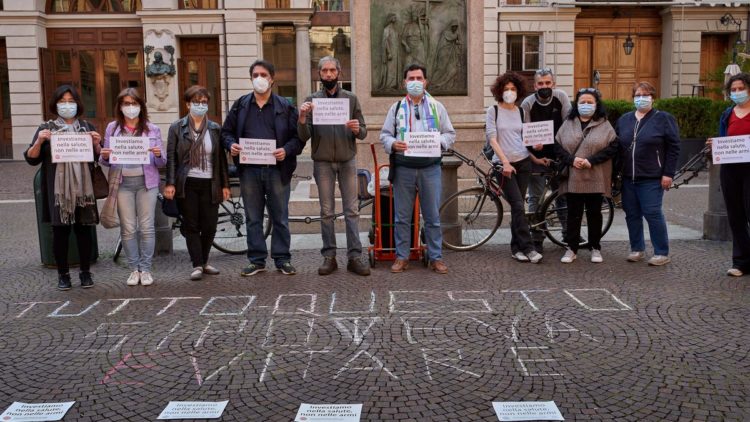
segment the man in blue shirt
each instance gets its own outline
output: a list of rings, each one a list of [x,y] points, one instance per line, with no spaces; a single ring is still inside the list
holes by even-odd
[[[297,133],[298,111],[284,98],[271,92],[275,70],[272,63],[259,59],[249,67],[254,91],[237,100],[228,113],[221,132],[223,147],[230,152],[239,170],[240,184],[247,222],[247,237],[249,265],[241,271],[241,276],[251,276],[264,271],[268,254],[263,231],[264,212],[267,206],[272,224],[271,256],[277,269],[288,276],[297,273],[291,262],[290,246],[291,238],[288,222],[288,209],[291,177],[296,167],[296,156],[300,154],[304,146]],[[239,155],[242,149],[239,143],[239,138],[272,139],[276,140],[276,148],[273,152],[277,164],[239,164]]]

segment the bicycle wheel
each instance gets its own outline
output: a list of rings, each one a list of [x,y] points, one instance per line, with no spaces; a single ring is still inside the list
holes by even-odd
[[[247,252],[247,243],[246,239],[247,233],[245,213],[243,203],[241,198],[231,198],[221,203],[219,209],[216,234],[214,238],[213,245],[219,251],[229,254],[239,255]]]
[[[117,262],[122,251],[123,246],[121,237],[119,235],[118,237],[115,246],[112,259],[113,259],[113,262]]]
[[[565,200],[565,195],[560,196],[556,190],[551,195],[547,197],[537,215],[537,219],[544,215],[544,224],[542,227],[548,239],[559,246],[566,247],[567,243],[565,240],[567,225],[567,203]],[[612,199],[605,197],[602,202],[602,239],[611,227],[614,216],[614,203]],[[579,248],[584,248],[588,247],[588,224],[585,213],[582,218],[581,226]]]
[[[488,241],[495,233],[502,222],[503,210],[499,198],[490,196],[482,187],[473,187],[455,193],[442,203],[440,210],[440,218],[443,237],[443,244],[446,248],[457,251],[467,251],[475,249]]]

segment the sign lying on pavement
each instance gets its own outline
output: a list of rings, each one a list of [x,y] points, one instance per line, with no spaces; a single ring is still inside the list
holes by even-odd
[[[493,407],[498,417],[498,421],[522,421],[541,420],[564,421],[562,416],[554,401],[538,402],[493,402]]]
[[[306,404],[302,403],[294,420],[296,422],[359,422],[362,408],[362,404]]]
[[[229,400],[217,402],[178,401],[170,401],[169,403],[157,418],[159,420],[197,419],[215,419],[220,418]]]
[[[22,421],[26,422],[41,421],[60,421],[76,401],[70,402],[50,403],[38,403],[34,404],[30,403],[16,402],[12,403],[0,416],[0,421],[5,422],[9,422]]]

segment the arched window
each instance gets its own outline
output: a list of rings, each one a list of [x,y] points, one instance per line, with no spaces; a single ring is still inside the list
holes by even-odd
[[[48,0],[47,7],[48,13],[132,13],[141,10],[141,0]]]

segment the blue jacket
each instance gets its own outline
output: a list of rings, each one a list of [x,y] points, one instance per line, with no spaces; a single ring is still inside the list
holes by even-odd
[[[619,142],[619,151],[620,165],[623,171],[623,177],[633,179],[659,179],[663,176],[674,177],[677,165],[681,143],[678,126],[674,117],[666,112],[653,109],[640,120],[636,138],[634,138],[634,131],[636,124],[635,112],[626,113],[618,120],[615,129]]]
[[[284,148],[286,155],[285,159],[277,163],[281,176],[282,183],[286,185],[290,183],[292,175],[296,168],[296,156],[300,154],[304,147],[304,142],[299,139],[297,129],[298,111],[284,97],[271,93],[271,99],[275,115],[274,119],[277,148]],[[233,143],[238,143],[247,121],[250,102],[254,94],[250,93],[239,98],[233,105],[228,113],[221,130],[222,145],[229,152]],[[235,165],[241,168],[246,165],[239,164],[239,157],[233,157]]]
[[[735,106],[733,105],[725,110],[722,114],[720,118],[719,131],[719,137],[723,137],[728,136],[728,129],[729,119],[733,110]]]

